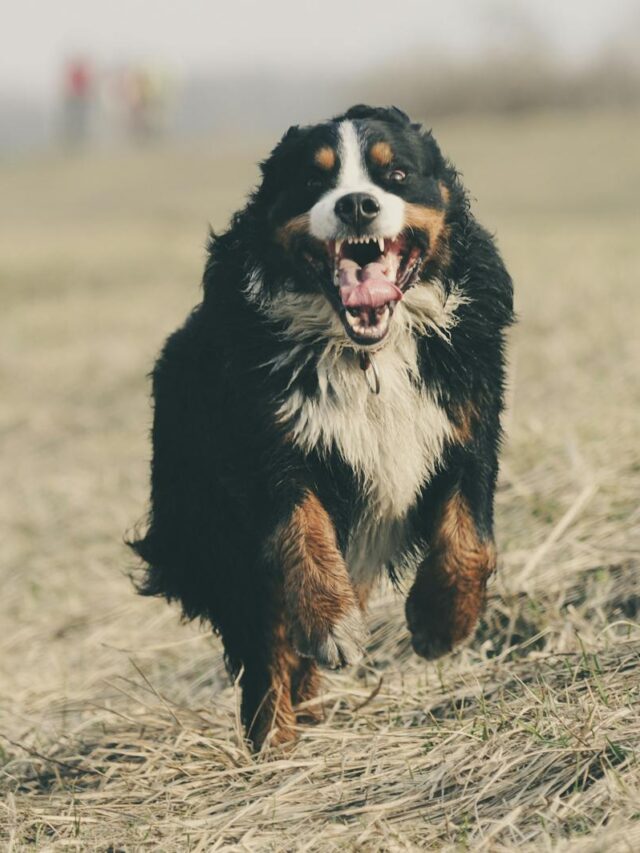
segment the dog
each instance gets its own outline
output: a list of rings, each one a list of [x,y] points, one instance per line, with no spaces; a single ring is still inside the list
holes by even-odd
[[[359,661],[367,639],[363,611],[378,577],[416,573],[405,606],[414,652],[428,660],[443,655],[472,633],[484,604],[486,583],[497,563],[492,529],[505,380],[506,330],[513,320],[512,283],[491,236],[475,220],[459,175],[428,132],[398,109],[359,105],[321,125],[290,128],[261,167],[261,181],[225,233],[210,236],[201,303],[167,341],[153,371],[154,420],[150,511],[144,534],[129,543],[142,560],[145,573],[139,591],[179,602],[185,617],[205,619],[223,639],[227,667],[242,687],[242,720],[254,749],[293,741],[299,722],[319,716],[319,665],[336,669]]]

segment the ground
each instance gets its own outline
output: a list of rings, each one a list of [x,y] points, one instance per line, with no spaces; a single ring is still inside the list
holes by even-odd
[[[223,140],[0,163],[0,432],[2,439],[0,650],[0,840],[13,852],[33,845],[48,850],[487,850],[628,851],[640,849],[640,561],[640,390],[636,370],[640,362],[639,119],[621,115],[554,114],[505,119],[476,118],[441,123],[435,134],[463,172],[481,219],[494,231],[515,280],[520,323],[512,335],[506,437],[497,506],[499,573],[491,584],[487,613],[473,642],[434,665],[411,654],[398,593],[382,589],[368,616],[372,635],[365,664],[326,679],[326,722],[304,730],[294,751],[254,758],[241,738],[237,690],[225,680],[220,643],[199,625],[181,625],[175,608],[135,596],[127,573],[134,565],[122,542],[124,532],[143,516],[147,492],[150,416],[147,375],[161,342],[197,300],[208,221],[220,229],[258,175],[254,164],[274,140]]]

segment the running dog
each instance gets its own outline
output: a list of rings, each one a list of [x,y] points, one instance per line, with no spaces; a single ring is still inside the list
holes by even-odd
[[[145,534],[130,544],[147,566],[142,592],[180,602],[185,617],[207,619],[223,640],[229,671],[241,677],[243,722],[255,748],[291,741],[302,715],[310,716],[319,687],[319,665],[336,668],[357,662],[367,641],[363,613],[372,584],[383,574],[415,573],[405,607],[415,653],[432,660],[472,634],[484,603],[486,582],[497,564],[492,528],[505,378],[505,331],[512,321],[512,284],[491,236],[476,222],[457,171],[441,152],[432,135],[398,109],[358,106],[320,125],[290,128],[262,166],[262,180],[224,234],[211,236],[201,303],[166,343],[153,372],[154,414],[150,512]]]

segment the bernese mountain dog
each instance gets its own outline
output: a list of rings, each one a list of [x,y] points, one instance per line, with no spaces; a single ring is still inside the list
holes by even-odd
[[[298,722],[318,714],[319,666],[338,668],[358,661],[366,644],[365,606],[374,582],[385,572],[394,579],[409,571],[415,575],[405,606],[414,651],[426,659],[438,658],[471,634],[484,604],[486,582],[497,564],[492,528],[505,378],[505,332],[512,320],[512,283],[491,236],[475,220],[458,173],[441,152],[433,136],[398,109],[359,105],[321,125],[290,128],[261,167],[261,182],[225,233],[211,236],[201,302],[166,343],[153,372],[154,421],[150,511],[145,534],[130,543],[146,565],[140,591],[180,602],[185,617],[206,619],[223,640],[228,669],[242,687],[242,719],[254,748],[293,740]]]

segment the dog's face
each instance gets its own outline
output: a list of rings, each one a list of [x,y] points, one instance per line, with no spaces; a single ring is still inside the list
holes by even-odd
[[[291,128],[263,166],[264,179],[258,195],[268,212],[271,241],[284,256],[295,287],[321,289],[341,319],[350,338],[361,346],[378,344],[386,336],[393,321],[394,309],[409,287],[417,282],[428,263],[434,268],[446,254],[446,215],[450,193],[447,184],[447,167],[433,138],[398,111],[357,107],[337,120],[305,129]]]

